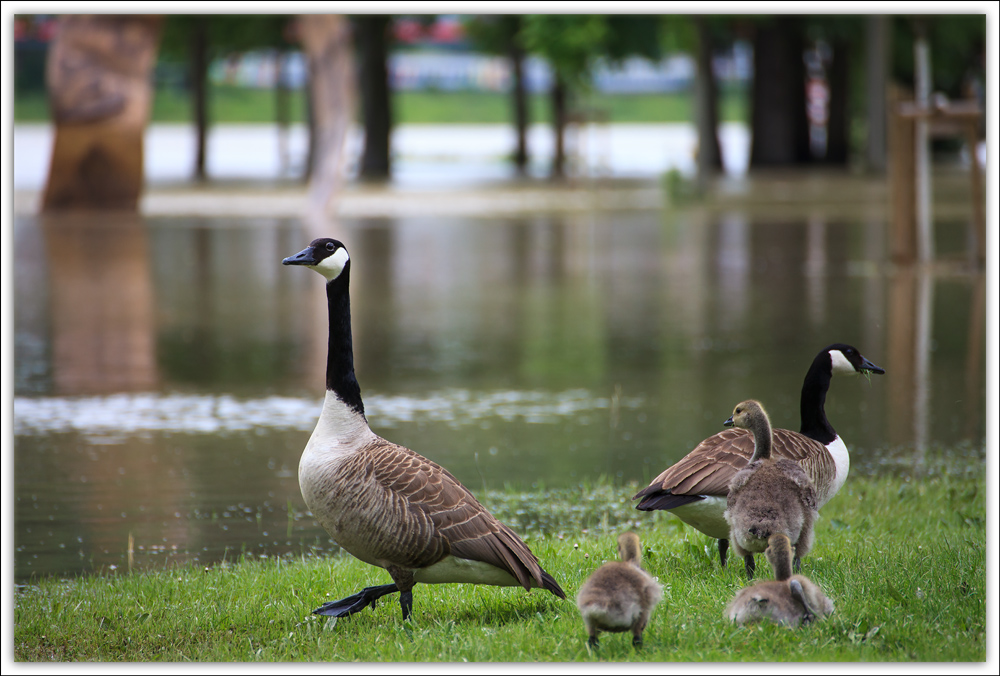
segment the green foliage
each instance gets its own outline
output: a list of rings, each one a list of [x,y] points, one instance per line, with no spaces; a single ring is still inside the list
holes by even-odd
[[[983,474],[941,472],[922,478],[852,478],[824,510],[816,527],[816,543],[802,570],[835,600],[833,616],[795,631],[768,623],[735,628],[722,616],[727,603],[746,582],[739,562],[720,570],[714,542],[664,513],[639,513],[629,507],[636,485],[616,487],[604,481],[567,491],[530,493],[492,492],[484,497],[499,518],[512,523],[550,522],[558,527],[544,536],[529,525],[523,534],[534,552],[572,598],[585,578],[601,563],[614,558],[616,533],[631,528],[643,539],[644,565],[664,586],[664,599],[652,616],[642,651],[633,650],[627,635],[603,635],[600,650],[589,650],[575,605],[544,592],[459,585],[418,585],[414,594],[414,618],[405,624],[394,596],[352,617],[334,622],[309,614],[320,603],[389,579],[385,573],[343,554],[322,559],[308,555],[260,560],[249,557],[207,568],[191,565],[159,571],[66,580],[49,579],[17,588],[14,601],[14,659],[29,661],[478,661],[482,662],[559,661],[763,661],[982,661],[986,659],[986,489]],[[757,569],[766,576],[769,566],[761,560]]]
[[[963,96],[963,85],[967,77],[976,76],[985,85],[985,71],[986,20],[984,14],[955,14],[951,15],[935,15],[924,21],[929,42],[933,89],[954,97]],[[915,16],[893,16],[892,27],[892,77],[910,88],[914,88],[914,64]]]
[[[186,62],[191,48],[191,35],[199,23],[206,27],[210,58],[259,49],[278,49],[292,46],[289,22],[293,19],[293,15],[273,14],[256,15],[240,14],[168,14],[164,25],[160,46],[160,60]]]
[[[521,33],[521,40],[526,50],[544,57],[566,82],[572,86],[586,85],[596,59],[603,51],[611,31],[605,15],[576,15],[546,14],[542,15],[526,15]]]

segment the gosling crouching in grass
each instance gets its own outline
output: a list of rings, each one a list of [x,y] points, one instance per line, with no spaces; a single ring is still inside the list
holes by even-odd
[[[641,567],[641,549],[639,537],[633,532],[627,532],[620,535],[617,540],[619,560],[606,563],[596,570],[582,585],[577,595],[577,606],[582,616],[590,647],[599,647],[598,633],[632,631],[633,645],[637,648],[642,647],[642,635],[654,608],[662,597],[662,586]]]
[[[735,552],[744,558],[747,577],[752,580],[755,568],[754,554],[763,552],[776,537],[785,536],[795,548],[794,568],[799,569],[800,560],[811,548],[813,537],[813,524],[817,515],[816,491],[811,480],[799,464],[791,460],[771,457],[772,429],[766,412],[759,401],[748,400],[736,405],[732,416],[723,424],[750,430],[754,435],[754,453],[748,465],[734,476],[730,484],[724,516],[730,527],[730,540]]]
[[[774,539],[765,552],[775,574],[776,580],[760,582],[740,590],[728,606],[725,614],[732,623],[745,624],[765,619],[794,628],[832,614],[835,605],[819,586],[803,575],[791,575],[792,561],[791,545],[787,537],[781,535]]]

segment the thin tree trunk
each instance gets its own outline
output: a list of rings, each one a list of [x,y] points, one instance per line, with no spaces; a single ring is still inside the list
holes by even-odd
[[[288,170],[289,164],[288,137],[289,129],[289,100],[288,89],[283,74],[288,52],[283,48],[278,48],[276,56],[275,114],[279,138],[279,172],[283,177]]]
[[[357,34],[361,53],[360,76],[360,93],[365,132],[365,139],[359,174],[361,178],[383,180],[391,176],[390,149],[390,140],[392,121],[387,61],[387,34],[390,17],[383,15],[356,17]]]
[[[718,138],[718,89],[712,65],[712,46],[710,33],[705,17],[697,16],[694,19],[698,37],[698,43],[696,59],[695,104],[696,123],[698,138],[697,169],[700,180],[721,170],[724,166],[720,144]]]
[[[550,175],[554,179],[561,179],[565,177],[565,151],[564,140],[567,117],[566,87],[563,78],[557,73],[553,73],[553,79],[551,92],[554,138],[554,155]]]
[[[828,85],[830,94],[827,125],[827,143],[824,163],[846,166],[849,158],[849,109],[850,103],[849,96],[850,88],[849,75],[850,69],[849,44],[846,40],[838,39],[832,43],[832,61],[828,77]]]
[[[758,26],[754,39],[754,73],[751,117],[752,143],[750,161],[751,168],[770,166],[787,166],[808,163],[810,159],[808,125],[805,102],[805,68],[803,60],[804,40],[801,21],[794,16],[778,16],[769,22]]]
[[[527,146],[528,116],[527,97],[523,73],[524,51],[517,42],[516,37],[520,29],[521,18],[516,16],[512,18],[513,24],[509,46],[509,58],[511,62],[513,81],[512,91],[517,145],[514,158],[517,174],[523,176],[527,174],[528,155]]]
[[[136,210],[143,183],[143,137],[152,103],[151,76],[157,53],[163,16],[155,15],[92,15],[70,14],[59,17],[59,29],[48,58],[46,76],[55,133],[49,172],[42,204],[42,211],[80,208]]]
[[[208,119],[207,79],[208,57],[208,42],[207,19],[203,16],[198,16],[195,20],[191,36],[192,44],[191,76],[193,100],[193,109],[196,131],[196,154],[194,176],[197,181],[204,181],[206,177],[206,146]]]

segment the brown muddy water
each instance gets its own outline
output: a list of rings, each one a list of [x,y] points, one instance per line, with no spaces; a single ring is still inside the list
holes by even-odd
[[[833,342],[851,343],[888,372],[885,376],[834,379],[827,402],[828,417],[852,450],[852,472],[913,472],[938,455],[959,455],[970,471],[985,471],[985,279],[961,267],[922,272],[887,265],[885,222],[821,217],[772,219],[742,214],[667,213],[651,210],[502,218],[441,217],[355,218],[335,232],[352,253],[352,305],[356,368],[373,430],[444,465],[474,491],[574,486],[604,477],[615,485],[647,481],[720,428],[737,401],[751,397],[764,401],[776,426],[798,429],[798,393],[807,367],[820,349]],[[14,472],[15,579],[127,569],[130,538],[135,568],[192,560],[209,564],[242,554],[265,557],[329,550],[330,540],[307,513],[297,486],[297,462],[321,407],[327,335],[321,276],[280,263],[310,240],[299,220],[278,218],[58,217],[17,216],[14,234],[15,329]],[[961,250],[968,234],[964,223],[938,224],[938,251]]]

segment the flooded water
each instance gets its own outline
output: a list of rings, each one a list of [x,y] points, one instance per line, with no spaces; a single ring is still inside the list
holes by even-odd
[[[985,283],[983,275],[945,269],[923,274],[886,265],[884,222],[834,219],[765,219],[734,213],[646,211],[504,218],[373,218],[344,221],[336,234],[352,252],[352,306],[356,369],[372,428],[444,465],[475,492],[515,487],[568,487],[604,476],[616,484],[647,481],[717,430],[739,400],[753,396],[765,402],[776,426],[798,429],[798,396],[805,371],[818,351],[834,341],[854,344],[887,375],[834,380],[827,402],[828,417],[852,450],[852,472],[910,471],[938,448],[970,448],[971,463],[979,463],[985,436]],[[193,559],[208,564],[238,555],[275,556],[331,547],[328,538],[307,513],[297,486],[297,461],[321,409],[327,328],[322,279],[307,269],[283,267],[280,259],[302,249],[310,238],[295,219],[17,216],[14,236],[15,326],[15,576],[20,581],[40,575],[116,570],[143,566]],[[964,246],[964,225],[939,228],[939,252]]]

